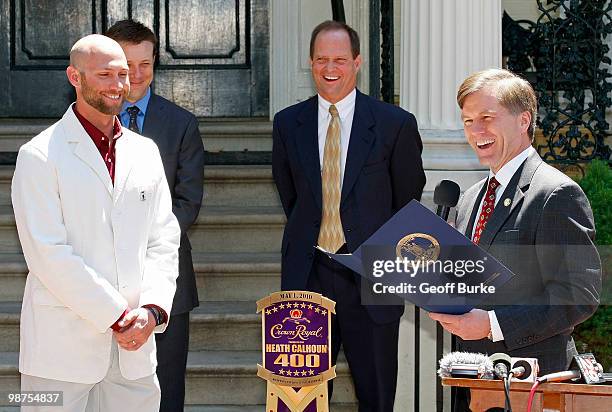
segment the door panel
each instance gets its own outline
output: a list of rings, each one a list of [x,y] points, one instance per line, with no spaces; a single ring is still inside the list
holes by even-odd
[[[154,30],[160,41],[159,58],[153,87],[156,92],[178,103],[199,116],[266,116],[268,111],[268,43],[268,2],[264,0],[90,0],[66,0],[61,2],[34,0],[11,0],[0,5],[0,80],[5,87],[0,90],[0,117],[59,117],[74,98],[74,93],[65,76],[65,69],[69,62],[68,55],[71,45],[79,38],[90,33],[100,33],[118,20],[130,17],[142,22]]]

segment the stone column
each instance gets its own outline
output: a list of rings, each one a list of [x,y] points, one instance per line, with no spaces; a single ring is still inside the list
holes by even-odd
[[[442,178],[456,181],[463,191],[486,175],[486,170],[479,163],[475,155],[465,140],[459,110],[456,103],[456,91],[463,79],[473,72],[488,68],[501,67],[501,25],[502,13],[501,0],[401,0],[400,70],[400,105],[416,116],[424,145],[423,158],[427,176],[427,182],[423,196],[424,203],[433,207],[432,197],[435,186]],[[400,358],[407,365],[400,365],[400,381],[407,385],[399,386],[397,401],[407,411],[436,410],[439,405],[437,401],[437,378],[435,372],[438,366],[437,339],[442,339],[444,353],[451,351],[450,336],[447,332],[438,338],[435,323],[421,310],[417,329],[415,321],[415,308],[407,305],[407,314],[402,320],[400,329],[403,343],[412,353],[401,352]],[[450,391],[443,390],[443,411],[450,411]]]
[[[457,87],[466,76],[475,71],[493,67],[501,67],[501,23],[502,9],[500,0],[404,0],[402,4],[401,61],[400,91],[402,107],[414,113],[423,129],[448,130],[462,129],[455,98]]]

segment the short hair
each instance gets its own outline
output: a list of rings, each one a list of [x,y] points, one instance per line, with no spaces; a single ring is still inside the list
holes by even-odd
[[[321,23],[314,28],[311,35],[310,44],[310,58],[313,59],[315,42],[318,35],[323,32],[336,31],[345,31],[348,35],[350,40],[352,57],[355,58],[360,55],[360,43],[359,36],[355,30],[345,23],[337,21],[328,20]]]
[[[156,36],[153,31],[143,24],[137,21],[130,19],[118,21],[109,28],[104,34],[105,35],[120,43],[123,42],[134,44],[138,44],[144,41],[148,41],[152,43],[154,47],[153,53],[155,57],[157,54],[158,41]]]
[[[533,141],[535,134],[537,110],[537,99],[533,88],[528,81],[510,71],[502,69],[487,69],[473,74],[466,78],[460,86],[457,93],[457,103],[462,110],[466,98],[473,93],[477,92],[485,88],[491,87],[493,90],[500,104],[514,115],[517,115],[526,111],[531,114],[531,123],[527,131],[528,134]]]

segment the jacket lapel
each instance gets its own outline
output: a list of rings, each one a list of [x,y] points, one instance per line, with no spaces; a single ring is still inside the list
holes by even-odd
[[[133,136],[130,135],[133,133],[124,127],[123,130],[123,135],[117,140],[115,148],[115,156],[116,160],[115,169],[115,176],[113,198],[113,203],[116,203],[124,189],[131,170],[137,155],[137,151],[131,149],[134,143]]]
[[[519,168],[504,191],[501,198],[498,201],[489,220],[486,225],[480,239],[479,245],[485,249],[489,249],[493,240],[514,209],[521,203],[524,197],[524,193],[528,188],[536,170],[542,162],[541,159],[537,153],[532,153],[527,159]],[[507,199],[511,199],[511,204],[507,204]]]
[[[102,184],[107,190],[108,194],[112,197],[113,191],[113,185],[107,168],[97,148],[87,133],[82,126],[74,113],[71,105],[62,118],[62,126],[65,131],[66,140],[73,144],[74,154],[93,170]]]
[[[367,99],[357,90],[354,114],[345,169],[341,197],[341,209],[343,204],[355,183],[368,156],[372,145],[376,137],[372,129],[375,125],[375,120],[367,103]]]
[[[169,134],[160,132],[167,127],[169,123],[166,118],[165,108],[158,96],[152,93],[146,110],[143,126],[142,135],[149,137],[150,136],[164,136]]]
[[[322,208],[322,196],[321,167],[319,158],[318,135],[318,99],[316,95],[307,101],[305,106],[298,116],[297,121],[298,125],[295,137],[297,152],[307,179],[309,182],[319,208]]]

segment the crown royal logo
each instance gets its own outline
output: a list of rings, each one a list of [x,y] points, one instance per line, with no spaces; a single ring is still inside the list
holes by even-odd
[[[310,404],[316,405],[316,411],[328,411],[327,400],[327,380],[335,378],[335,368],[331,364],[331,339],[330,335],[331,325],[331,315],[334,311],[335,303],[321,295],[312,292],[294,291],[273,293],[257,302],[258,312],[262,312],[263,364],[258,366],[258,375],[268,381],[268,394],[266,403],[268,411],[277,411],[280,404],[292,405],[289,410],[302,411]]]

